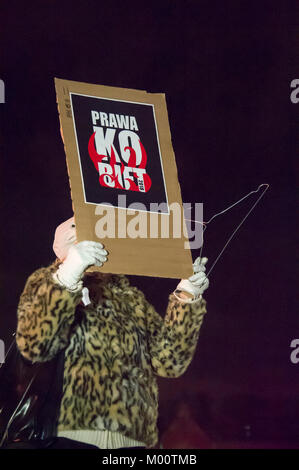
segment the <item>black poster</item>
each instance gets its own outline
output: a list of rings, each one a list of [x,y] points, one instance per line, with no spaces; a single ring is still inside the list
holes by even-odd
[[[85,202],[92,204],[110,204],[115,207],[124,207],[123,200],[127,208],[131,204],[140,204],[140,210],[157,212],[156,207],[151,207],[151,203],[159,204],[159,212],[169,213],[167,197],[154,110],[153,105],[106,98],[100,98],[70,92],[76,138]],[[126,198],[119,198],[119,196],[126,196]]]

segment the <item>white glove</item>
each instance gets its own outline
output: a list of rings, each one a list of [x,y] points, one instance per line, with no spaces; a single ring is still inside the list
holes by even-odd
[[[203,293],[209,286],[209,281],[205,273],[206,269],[205,264],[207,263],[208,259],[205,257],[202,258],[198,257],[193,264],[194,274],[187,279],[182,279],[178,285],[176,290],[183,291],[192,294],[194,298],[193,300],[200,298]]]
[[[58,283],[64,286],[69,290],[76,291],[82,288],[83,283],[81,279],[85,270],[91,265],[102,266],[107,259],[108,252],[104,248],[102,244],[94,241],[82,241],[70,247],[63,263],[59,267],[57,271],[53,276]]]

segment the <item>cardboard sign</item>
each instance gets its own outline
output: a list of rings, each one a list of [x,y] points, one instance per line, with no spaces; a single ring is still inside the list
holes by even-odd
[[[104,272],[179,278],[189,277],[192,273],[192,261],[186,229],[174,155],[172,147],[165,98],[163,94],[151,94],[143,91],[89,84],[59,79],[55,79],[58,106],[65,148],[78,241],[87,240],[101,241],[109,253],[108,260],[102,268],[94,268]]]

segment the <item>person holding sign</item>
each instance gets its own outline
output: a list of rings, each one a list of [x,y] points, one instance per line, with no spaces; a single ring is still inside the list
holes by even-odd
[[[158,440],[157,420],[158,414],[158,388],[155,376],[173,378],[181,376],[186,370],[194,355],[202,322],[206,311],[206,301],[201,297],[209,284],[205,271],[206,258],[198,258],[194,264],[194,275],[181,281],[175,291],[171,294],[164,319],[158,314],[139,289],[131,285],[125,275],[106,274],[86,271],[92,265],[101,266],[107,261],[109,254],[101,243],[90,241],[77,242],[74,217],[57,227],[53,246],[57,259],[50,266],[40,268],[28,278],[18,306],[18,321],[16,341],[22,356],[33,363],[45,363],[64,351],[64,361],[61,400],[58,404],[57,436],[50,448],[95,448],[107,449],[135,447],[154,447]]]

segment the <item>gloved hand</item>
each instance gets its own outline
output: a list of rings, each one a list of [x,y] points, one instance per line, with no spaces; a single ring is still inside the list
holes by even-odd
[[[182,279],[178,285],[175,292],[176,294],[176,290],[186,292],[193,295],[193,300],[197,300],[209,286],[209,281],[205,274],[206,268],[205,266],[208,260],[205,256],[202,258],[198,257],[193,264],[194,274],[187,279]]]
[[[92,241],[82,241],[70,247],[66,257],[62,264],[58,268],[57,272],[53,275],[54,279],[71,291],[76,291],[81,288],[83,283],[81,279],[85,270],[91,265],[102,266],[107,260],[108,251],[106,251],[101,243]]]

